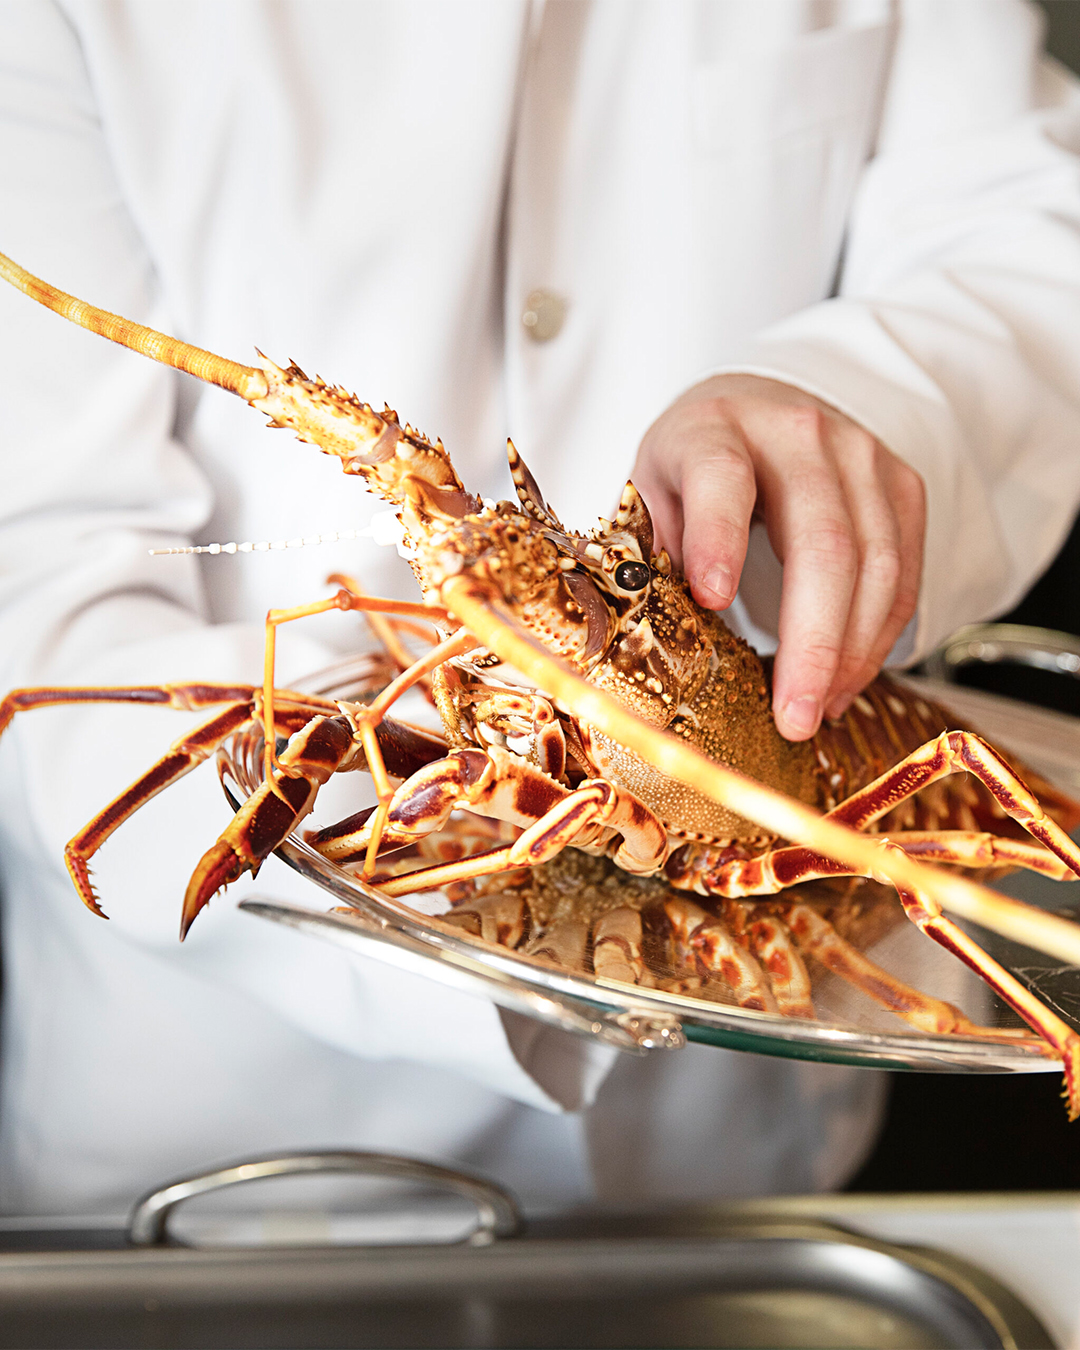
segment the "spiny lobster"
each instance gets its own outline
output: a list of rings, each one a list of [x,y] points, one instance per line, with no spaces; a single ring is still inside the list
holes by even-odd
[[[395,509],[424,602],[411,604],[369,598],[345,578],[330,599],[268,615],[263,687],[206,685],[19,689],[0,702],[0,733],[16,712],[74,701],[150,702],[189,710],[226,706],[187,734],[67,845],[66,861],[81,899],[100,915],[88,868],[93,853],[127,817],[248,724],[261,723],[265,745],[265,779],[199,863],[184,899],[181,936],[214,892],[261,864],[311,810],[319,788],[336,772],[365,767],[375,781],[377,808],[312,836],[313,845],[332,860],[361,862],[366,879],[391,850],[419,852],[459,809],[509,823],[515,836],[484,851],[379,880],[389,895],[436,887],[476,888],[476,879],[543,867],[568,847],[606,857],[626,873],[711,899],[718,912],[675,896],[664,905],[670,934],[687,967],[723,984],[745,1005],[813,1015],[798,945],[921,1026],[979,1034],[956,1010],[904,988],[883,992],[877,968],[849,960],[842,940],[811,904],[750,902],[816,879],[864,876],[893,884],[916,926],[971,965],[1063,1059],[1070,1116],[1080,1115],[1080,1038],[942,912],[945,908],[1066,959],[1080,960],[1080,930],[1060,918],[1012,902],[924,862],[949,863],[982,871],[1021,866],[1061,879],[1080,874],[1080,852],[1066,833],[1080,823],[1080,807],[1040,782],[1050,813],[999,755],[970,731],[950,730],[946,714],[879,677],[843,717],[800,745],[782,740],[770,715],[768,667],[713,614],[698,607],[664,552],[655,553],[646,503],[628,483],[614,519],[585,537],[564,528],[511,444],[508,458],[518,501],[488,504],[466,491],[442,444],[292,365],[243,366],[107,313],[53,288],[0,255],[0,274],[39,302],[92,331],[239,395],[271,420],[331,455]],[[428,620],[440,638],[368,703],[334,703],[274,686],[275,633],[280,624],[333,608]],[[645,979],[638,905],[598,905],[579,943],[598,971],[628,981]],[[444,726],[445,739],[394,721],[386,714],[404,691],[427,681]],[[499,924],[482,895],[458,917],[481,932]],[[952,778],[966,769],[983,787]],[[1030,837],[1007,837],[1011,820]]]

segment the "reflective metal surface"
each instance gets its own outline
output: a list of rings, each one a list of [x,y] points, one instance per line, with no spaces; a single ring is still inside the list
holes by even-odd
[[[197,1249],[169,1247],[39,1250],[28,1232],[22,1249],[0,1251],[0,1347],[246,1347],[515,1347],[870,1346],[899,1350],[1053,1348],[1053,1342],[1038,1317],[997,1280],[950,1254],[882,1242],[799,1215],[758,1217],[718,1212],[686,1216],[606,1216],[538,1222],[522,1236],[483,1247]]]
[[[949,681],[956,671],[967,665],[1012,663],[1080,678],[1080,639],[1068,633],[1018,624],[987,623],[966,626],[955,633],[927,659],[925,666],[929,677]]]
[[[183,1178],[161,1187],[140,1200],[132,1212],[127,1237],[134,1246],[151,1246],[165,1243],[169,1215],[182,1201],[240,1184],[277,1177],[305,1174],[345,1174],[406,1180],[452,1190],[472,1201],[476,1208],[476,1223],[464,1241],[477,1247],[514,1234],[522,1224],[515,1201],[507,1192],[485,1179],[416,1159],[381,1153],[353,1151],[314,1151],[254,1159]]]
[[[521,972],[500,962],[500,953],[476,952],[466,939],[458,940],[451,936],[436,945],[416,935],[415,921],[401,915],[398,925],[357,910],[354,914],[328,913],[262,897],[250,897],[240,902],[240,909],[314,935],[363,955],[376,957],[400,968],[469,992],[484,994],[502,1007],[525,1014],[569,1032],[593,1037],[630,1053],[662,1048],[681,1048],[686,1039],[674,1014],[641,1007],[642,1000],[629,1000],[625,1008],[602,1008],[590,999],[590,985],[581,982],[580,997],[571,989],[526,983]],[[376,905],[384,903],[377,890],[355,883]],[[340,897],[355,903],[353,891]]]
[[[685,1038],[716,1045],[810,1059],[882,1067],[950,1071],[1053,1071],[1059,1067],[1031,1038],[1007,1041],[917,1032],[818,966],[813,973],[816,1020],[785,1018],[685,994],[672,994],[577,973],[473,937],[439,919],[450,903],[436,894],[409,898],[421,908],[382,895],[293,836],[281,846],[280,855],[349,911],[327,913],[262,897],[244,900],[241,907],[263,918],[295,927],[366,956],[374,956],[454,986],[482,994],[504,1006],[633,1052],[679,1046]],[[877,902],[890,907],[870,925],[866,953],[896,977],[957,1006],[977,1024],[1016,1030],[1019,1021],[965,966],[917,932],[902,916],[893,896],[887,894]],[[995,956],[1033,986],[1066,1019],[1080,1026],[1077,971],[980,933]],[[261,738],[250,733],[235,740],[221,759],[223,782],[235,805],[261,782]],[[316,675],[300,687],[336,698],[357,698],[370,691],[379,674],[375,658],[360,658]],[[366,774],[340,775],[318,802],[316,825],[327,824],[370,801]],[[1003,743],[1052,778],[1041,751],[1069,741],[1080,747],[1080,730],[1069,717],[1032,710],[1053,725],[1039,745]],[[994,740],[997,736],[992,710],[1011,717],[1008,701],[981,694],[978,727]],[[1049,884],[1054,907],[1074,903],[1072,888]],[[342,809],[342,796],[351,791],[357,795]]]

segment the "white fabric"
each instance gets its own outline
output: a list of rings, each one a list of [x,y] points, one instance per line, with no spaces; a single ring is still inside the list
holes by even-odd
[[[97,303],[243,361],[254,346],[349,384],[446,441],[467,484],[488,496],[506,496],[503,436],[514,436],[556,509],[580,528],[611,509],[641,434],[671,398],[707,370],[750,368],[808,387],[862,420],[928,479],[932,513],[917,651],[961,621],[1006,607],[1054,553],[1080,496],[1080,458],[1072,451],[1080,376],[1073,331],[1080,253],[1073,83],[1037,62],[1037,20],[1018,0],[686,0],[344,4],[8,2],[0,5],[0,248],[40,275]],[[247,918],[219,899],[177,945],[178,900],[187,874],[227,811],[210,769],[151,802],[96,860],[108,926],[80,908],[59,862],[64,841],[178,734],[178,715],[145,708],[53,710],[20,717],[0,746],[5,904],[0,1206],[23,1212],[119,1208],[167,1174],[246,1152],[319,1143],[392,1148],[473,1162],[540,1203],[713,1195],[834,1185],[859,1161],[879,1089],[873,1075],[693,1049],[662,1061],[618,1061],[605,1052],[519,1027],[487,1006]],[[265,539],[354,527],[379,508],[327,458],[263,428],[249,408],[75,330],[6,288],[0,295],[0,414],[4,447],[0,685],[259,678],[262,613],[321,596],[327,572],[344,568],[381,593],[412,595],[410,575],[394,554],[363,543],[248,557],[148,559],[147,547],[172,541]],[[281,635],[282,677],[313,669],[358,642],[359,621],[333,614]],[[519,322],[524,295],[541,285],[567,297],[567,324],[554,342],[531,344]],[[326,903],[271,861],[257,882],[232,887]],[[768,559],[743,588],[752,619],[767,629]]]

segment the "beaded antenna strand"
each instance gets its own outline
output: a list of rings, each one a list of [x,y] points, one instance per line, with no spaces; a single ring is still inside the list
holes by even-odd
[[[381,545],[401,545],[403,532],[395,511],[377,513],[366,527],[356,530],[334,531],[280,540],[238,543],[234,542],[149,549],[149,554],[153,556],[203,554],[213,555],[247,553],[288,549],[369,538]]]

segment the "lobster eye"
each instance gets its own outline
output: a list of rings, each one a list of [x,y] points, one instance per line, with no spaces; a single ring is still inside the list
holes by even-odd
[[[617,566],[614,572],[614,580],[621,589],[629,591],[636,591],[646,587],[651,577],[651,570],[647,564],[637,561],[624,561]]]

